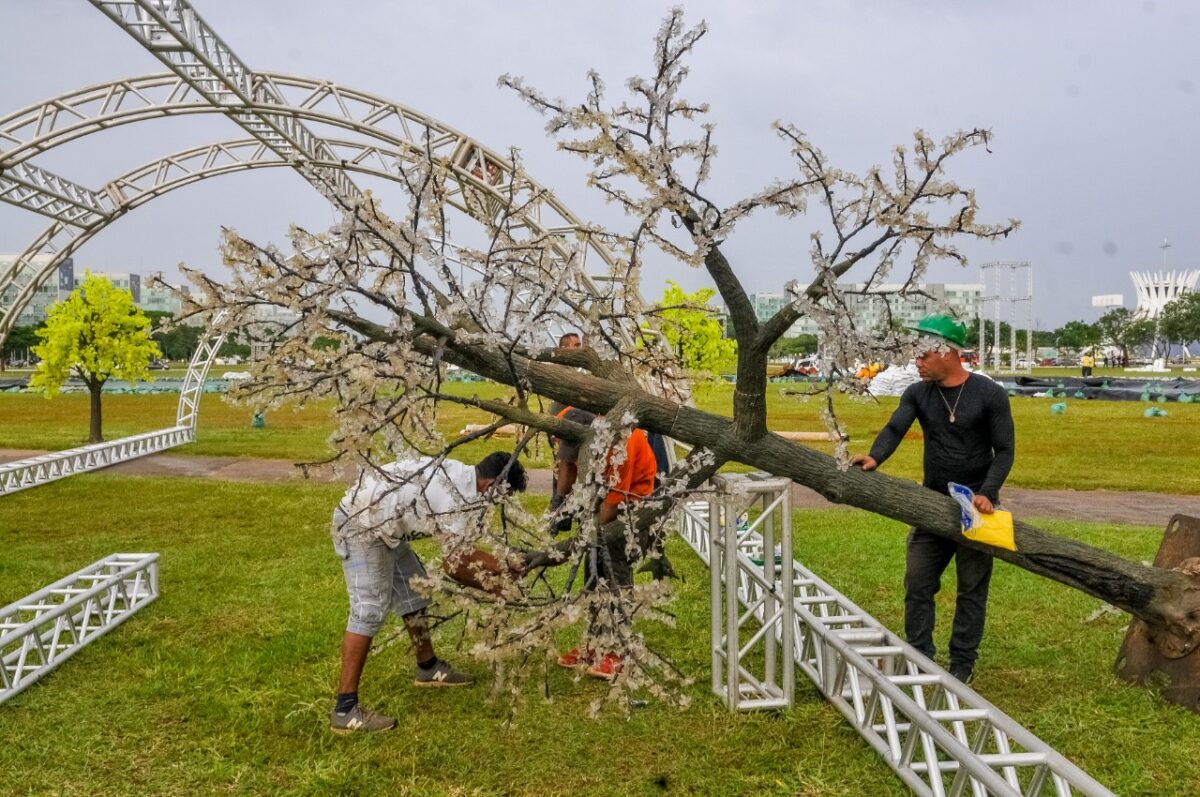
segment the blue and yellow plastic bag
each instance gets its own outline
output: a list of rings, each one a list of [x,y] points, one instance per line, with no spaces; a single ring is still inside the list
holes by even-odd
[[[1012,516],[1010,512],[997,509],[991,514],[981,514],[974,505],[974,492],[969,488],[951,481],[948,486],[948,492],[960,506],[962,533],[967,539],[1011,551],[1017,551],[1015,543]]]

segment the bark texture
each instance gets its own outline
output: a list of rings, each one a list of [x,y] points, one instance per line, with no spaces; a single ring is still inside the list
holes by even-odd
[[[500,353],[451,345],[440,350],[444,360],[509,386],[520,382],[537,394],[597,413],[606,413],[618,404],[635,413],[641,426],[686,444],[710,449],[720,461],[737,461],[792,480],[813,489],[834,502],[863,509],[944,536],[1101,599],[1127,611],[1154,627],[1163,645],[1194,650],[1200,640],[1200,577],[1149,567],[1072,539],[1058,537],[1020,520],[1014,522],[1017,551],[1006,551],[962,538],[957,503],[916,483],[880,473],[841,469],[834,458],[766,431],[752,438],[737,421],[651,395],[632,382],[599,377],[557,364],[507,358]],[[387,330],[355,318],[358,331],[386,340]],[[432,337],[416,341],[432,355],[440,342]],[[537,421],[525,415],[523,422]]]
[[[101,394],[103,383],[89,378],[88,383],[90,398],[90,431],[89,442],[93,444],[103,442],[102,427],[102,398]]]

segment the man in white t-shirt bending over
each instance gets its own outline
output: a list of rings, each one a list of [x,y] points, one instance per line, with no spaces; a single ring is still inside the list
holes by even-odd
[[[409,580],[426,574],[408,541],[431,533],[434,527],[443,534],[462,535],[470,522],[480,522],[490,503],[485,493],[499,480],[513,493],[526,488],[526,471],[510,454],[497,451],[473,466],[454,460],[425,458],[396,462],[372,472],[364,472],[334,510],[332,532],[335,551],[341,560],[350,601],[350,613],[343,641],[338,691],[329,726],[337,734],[394,729],[397,721],[359,705],[357,691],[367,653],[389,610],[401,616],[412,639],[418,666],[414,685],[423,687],[462,686],[474,681],[435,656],[426,621],[427,600],[414,589]],[[485,550],[474,549],[462,551],[444,550],[443,567],[452,578],[467,586],[498,593],[500,582],[487,576],[511,571]]]

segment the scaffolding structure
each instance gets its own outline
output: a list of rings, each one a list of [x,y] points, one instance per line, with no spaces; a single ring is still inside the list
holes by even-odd
[[[1033,343],[1034,320],[1033,311],[1033,265],[1027,261],[999,261],[982,264],[980,281],[983,287],[980,299],[979,330],[979,345],[980,367],[985,370],[1010,373],[1031,373],[1034,358]],[[1009,339],[1006,349],[1002,342],[1001,325],[1009,324]],[[1018,349],[1018,329],[1025,332],[1024,346]]]
[[[140,609],[159,597],[157,553],[117,553],[104,558],[0,610],[0,705],[50,672],[85,646],[122,623]]]

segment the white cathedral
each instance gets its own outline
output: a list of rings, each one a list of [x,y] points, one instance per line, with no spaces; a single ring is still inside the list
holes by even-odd
[[[1137,303],[1135,312],[1140,316],[1148,318],[1157,318],[1166,304],[1184,294],[1195,290],[1200,277],[1200,270],[1184,271],[1130,272],[1130,276],[1134,284]]]

